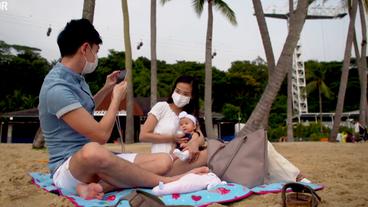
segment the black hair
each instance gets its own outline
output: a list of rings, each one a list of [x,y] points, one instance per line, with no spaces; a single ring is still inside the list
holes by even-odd
[[[190,114],[194,115],[195,117],[199,117],[199,98],[198,93],[199,91],[198,86],[198,82],[197,78],[191,76],[185,75],[181,75],[183,76],[178,77],[174,83],[172,90],[167,100],[168,103],[173,103],[172,95],[175,90],[178,83],[186,83],[191,85],[192,87],[191,98],[189,103],[183,107],[183,111],[185,111]]]
[[[92,46],[94,44],[98,44],[96,45],[102,44],[102,40],[99,34],[92,24],[91,24],[89,20],[85,19],[79,19],[75,20],[72,20],[66,24],[65,28],[62,30],[58,36],[57,41],[61,55],[61,57],[70,56],[75,54],[80,46],[86,42]]]

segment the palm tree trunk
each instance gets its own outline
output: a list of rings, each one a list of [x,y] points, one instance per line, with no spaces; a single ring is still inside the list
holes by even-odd
[[[294,141],[293,136],[293,124],[292,120],[293,110],[292,91],[292,66],[293,62],[291,57],[290,59],[290,64],[287,76],[288,77],[287,88],[287,137],[289,142]]]
[[[213,3],[212,0],[208,0],[208,20],[207,25],[206,44],[205,65],[205,95],[204,100],[205,104],[204,108],[205,116],[205,123],[206,133],[207,137],[211,137],[211,138],[215,137],[213,130],[212,113],[212,44],[213,22],[213,14],[212,7]]]
[[[151,0],[151,17],[150,21],[151,31],[151,96],[150,103],[152,108],[156,103],[157,101],[157,50],[156,46],[157,42],[157,38],[156,34],[157,30],[157,19],[156,21],[157,14],[156,10],[157,6],[156,0]]]
[[[359,9],[361,25],[362,38],[360,59],[358,60],[357,58],[357,63],[359,60],[360,65],[359,69],[358,67],[359,73],[361,90],[360,103],[360,113],[359,122],[364,126],[366,126],[367,122],[367,98],[367,64],[366,56],[367,42],[367,28],[365,16],[364,6],[362,0],[358,0],[359,5]]]
[[[346,89],[349,71],[350,60],[351,54],[352,45],[354,34],[354,28],[357,9],[357,0],[353,0],[352,2],[352,6],[350,14],[350,20],[348,30],[348,35],[347,35],[345,51],[344,56],[344,60],[343,64],[341,77],[337,104],[335,112],[335,114],[333,126],[329,139],[330,142],[334,142],[336,141],[336,137],[339,130],[344,103]]]
[[[287,92],[287,137],[289,142],[294,141],[293,136],[293,125],[292,120],[293,110],[292,91],[292,81],[293,63],[293,59],[294,55],[292,55],[292,56],[289,61],[290,61],[288,73]],[[293,13],[294,9],[294,4],[293,0],[289,0],[289,19]]]
[[[367,81],[366,74],[365,70],[362,65],[361,56],[359,50],[358,42],[357,40],[356,31],[354,31],[354,35],[353,44],[355,52],[356,59],[356,63],[358,68],[360,83],[361,94],[360,95],[360,106],[359,119],[359,123],[365,126],[366,113],[367,99],[366,92],[367,88],[366,87]]]
[[[308,0],[299,0],[298,3],[297,8],[294,14],[290,19],[290,29],[283,48],[279,59],[274,72],[273,72],[263,93],[260,100],[257,104],[250,117],[243,128],[239,133],[239,136],[244,136],[248,133],[256,130],[262,128],[263,117],[270,112],[273,103],[275,99],[287,72],[290,59],[296,47],[298,41],[300,37],[300,34],[304,25],[307,12],[308,4]]]
[[[272,45],[270,38],[268,29],[263,10],[262,4],[260,0],[252,0],[253,2],[254,9],[259,29],[261,35],[265,53],[267,61],[268,69],[268,76],[270,79],[271,74],[274,70],[275,66],[275,62],[273,50]]]
[[[261,35],[264,48],[267,61],[268,69],[268,79],[270,79],[270,77],[275,68],[275,62],[273,50],[270,38],[268,29],[263,10],[262,4],[260,0],[252,0],[255,12],[255,14],[258,24],[259,30]],[[263,126],[264,126],[266,130],[268,127],[269,114],[265,114],[263,122]]]
[[[41,149],[45,147],[45,141],[41,128],[39,128],[36,133],[34,139],[32,146],[33,149]]]
[[[319,84],[318,89],[319,100],[319,104],[320,120],[320,132],[323,133],[322,118],[322,95],[321,88],[321,84]]]
[[[92,23],[93,23],[94,14],[95,4],[95,0],[84,0],[82,16],[82,18],[87,19]]]
[[[133,143],[134,141],[134,123],[133,106],[134,102],[133,97],[133,91],[132,70],[132,54],[130,36],[129,17],[127,0],[122,0],[122,7],[124,26],[124,33],[125,55],[125,65],[127,72],[127,83],[128,81],[127,90],[127,95],[126,99],[127,103],[126,128],[125,134],[126,136],[126,143]]]

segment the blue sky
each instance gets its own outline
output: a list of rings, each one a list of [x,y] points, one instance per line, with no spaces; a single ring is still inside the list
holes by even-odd
[[[70,19],[81,18],[83,4],[83,0],[65,0],[61,1],[53,0],[0,0],[7,3],[7,10],[0,10],[0,39],[12,44],[20,44],[35,47],[42,49],[41,55],[50,60],[60,58],[56,40],[58,34]],[[169,2],[163,6],[158,3],[157,8],[157,51],[158,59],[167,61],[169,63],[174,63],[178,60],[204,62],[207,17],[206,6],[201,18],[195,14],[191,4],[192,0],[177,0]],[[227,0],[228,5],[235,11],[238,23],[237,27],[232,25],[216,10],[214,13],[213,49],[217,54],[213,60],[213,65],[222,70],[227,70],[230,66],[232,61],[239,60],[252,60],[259,56],[264,58],[264,51],[251,1]],[[303,30],[300,42],[302,46],[303,59],[308,60],[312,59],[321,61],[342,60],[344,51],[348,22],[348,16],[342,19],[326,20],[313,20],[307,21]],[[109,49],[124,50],[122,13],[120,0],[96,0],[96,6],[94,22],[95,27],[100,33],[104,42],[99,53],[99,57],[107,56]],[[132,0],[128,1],[130,16],[132,50],[134,59],[140,56],[150,57],[150,0]],[[267,21],[276,58],[278,58],[286,37],[287,25],[285,20],[268,19]],[[265,12],[278,12],[285,13],[287,9],[287,0],[262,0]],[[50,24],[52,28],[52,34],[47,38],[46,31]],[[141,40],[144,46],[138,51],[136,46]]]

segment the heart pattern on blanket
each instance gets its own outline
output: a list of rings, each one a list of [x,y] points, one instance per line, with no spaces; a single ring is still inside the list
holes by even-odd
[[[172,197],[175,201],[176,200],[180,198],[180,194],[176,193],[174,193],[173,195],[172,193]]]
[[[237,201],[248,197],[252,194],[261,194],[282,192],[280,191],[285,183],[274,183],[255,187],[251,189],[236,183],[229,183],[227,184],[220,184],[208,190],[203,190],[189,193],[165,195],[158,197],[167,205],[182,205],[205,206],[215,203],[225,203]],[[105,194],[103,200],[98,200],[94,199],[90,200],[86,200],[78,196],[72,194],[63,189],[58,188],[54,185],[50,175],[44,173],[34,172],[30,174],[33,183],[44,190],[64,197],[71,201],[72,204],[79,207],[89,206],[102,207],[109,206],[126,207],[130,207],[130,206],[127,200],[121,199],[131,193],[133,189],[123,189]],[[309,184],[303,183],[315,190],[321,190],[325,186],[311,183]],[[152,194],[151,189],[147,189],[139,188],[142,190]]]
[[[193,195],[191,196],[192,200],[197,201],[201,200],[203,198],[201,196]]]

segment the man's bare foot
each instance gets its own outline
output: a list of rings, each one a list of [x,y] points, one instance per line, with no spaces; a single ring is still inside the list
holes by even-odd
[[[83,198],[87,200],[93,199],[97,199],[101,200],[103,198],[104,192],[103,194],[103,189],[101,185],[96,183],[92,183],[88,184],[80,183],[79,185],[78,183],[76,190],[78,195]]]

